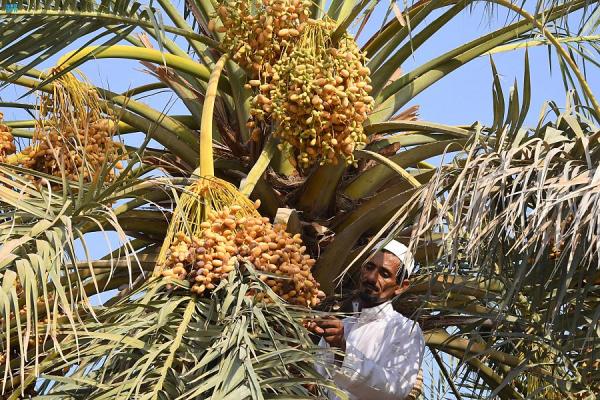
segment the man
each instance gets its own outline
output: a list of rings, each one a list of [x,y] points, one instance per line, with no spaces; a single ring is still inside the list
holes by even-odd
[[[355,315],[342,319],[330,318],[313,321],[308,324],[309,330],[322,337],[320,346],[340,349],[346,354],[342,357],[327,353],[323,366],[317,366],[321,373],[333,379],[337,387],[347,393],[351,400],[400,400],[406,398],[414,386],[420,369],[424,350],[424,340],[421,329],[415,322],[404,317],[393,309],[391,300],[405,291],[409,284],[408,278],[414,267],[414,260],[405,245],[393,240],[376,253],[361,267],[358,297],[353,303]],[[329,393],[329,399],[338,399],[336,395]]]

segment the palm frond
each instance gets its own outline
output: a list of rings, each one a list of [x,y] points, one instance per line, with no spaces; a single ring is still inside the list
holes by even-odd
[[[89,248],[86,232],[112,230],[123,240],[127,240],[125,233],[118,225],[116,215],[105,205],[107,200],[93,196],[93,187],[85,188],[78,184],[58,190],[55,185],[62,181],[54,177],[42,175],[27,169],[28,174],[42,180],[41,186],[17,173],[17,167],[2,165],[0,169],[1,193],[0,207],[2,215],[0,226],[0,239],[3,243],[0,270],[2,280],[0,316],[2,321],[3,339],[0,344],[4,358],[3,367],[2,392],[11,392],[31,374],[37,372],[49,349],[61,350],[58,334],[59,327],[73,332],[81,314],[94,313],[90,297],[110,289],[109,281],[126,283],[141,271],[134,263],[129,262],[123,269],[112,266],[96,269],[85,249]],[[90,195],[99,208],[82,207],[83,203],[88,204]],[[132,250],[127,246],[121,246],[122,256],[128,257]],[[78,196],[69,196],[69,190],[79,192]]]
[[[529,374],[528,381],[519,380],[516,375],[507,375],[492,395],[499,394],[503,386],[511,383],[524,397],[543,392],[549,398],[579,391],[593,394],[596,383],[590,369],[594,359],[589,358],[600,339],[597,334],[598,320],[599,232],[596,209],[600,203],[597,164],[590,161],[598,154],[597,127],[582,122],[575,111],[557,115],[557,119],[523,135],[504,127],[499,136],[490,141],[481,138],[465,153],[456,157],[456,166],[443,167],[418,196],[418,206],[421,213],[411,237],[411,247],[419,246],[431,231],[441,234],[442,251],[434,275],[472,276],[486,280],[485,296],[465,296],[456,291],[461,287],[449,287],[451,298],[429,298],[434,310],[452,312],[471,310],[471,314],[495,322],[491,330],[480,323],[475,330],[470,329],[464,345],[475,349],[478,343],[487,343],[490,349],[497,348],[521,358],[513,367]],[[502,366],[509,359],[499,360],[489,366],[502,376]],[[493,352],[470,350],[489,359],[494,359]],[[499,289],[492,289],[490,277],[495,277],[500,283]],[[456,352],[446,342],[439,350]],[[563,371],[557,375],[544,369]]]
[[[98,321],[85,323],[86,331],[79,334],[79,340],[86,343],[78,353],[73,352],[61,362],[46,370],[40,393],[62,398],[89,396],[100,398],[237,398],[241,397],[262,398],[288,398],[292,396],[309,397],[309,390],[302,385],[315,384],[330,386],[314,369],[320,350],[311,340],[300,322],[309,312],[285,304],[257,276],[250,265],[245,265],[230,274],[230,278],[222,281],[210,298],[189,297],[184,281],[149,281],[112,304],[110,308],[97,311]],[[272,304],[257,302],[252,294],[266,293]],[[65,368],[71,369],[65,377],[60,371]]]
[[[117,43],[125,39],[130,40],[128,36],[134,28],[138,27],[156,36],[162,48],[161,32],[167,32],[179,35],[195,43],[201,43],[218,46],[214,40],[187,29],[158,23],[156,16],[157,10],[137,1],[105,1],[98,3],[83,1],[65,3],[52,1],[20,2],[17,12],[0,10],[0,28],[4,33],[0,45],[0,68],[5,69],[12,64],[31,59],[26,68],[34,68],[49,57],[60,52],[79,38],[93,33],[100,32],[85,44],[82,48],[107,36],[108,38],[100,44],[106,46]],[[94,54],[90,53],[80,60],[79,64],[92,58]],[[12,79],[21,76],[17,72]],[[78,65],[71,65],[71,69]]]

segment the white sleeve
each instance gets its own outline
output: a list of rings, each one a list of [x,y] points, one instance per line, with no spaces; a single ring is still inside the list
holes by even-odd
[[[377,357],[371,358],[367,357],[351,343],[347,343],[346,354],[342,367],[333,378],[338,386],[359,398],[373,398],[385,400],[396,400],[406,398],[414,386],[418,374],[420,370],[424,349],[424,339],[418,324],[407,329],[413,331],[407,335],[399,335],[388,343],[391,348],[382,350]]]

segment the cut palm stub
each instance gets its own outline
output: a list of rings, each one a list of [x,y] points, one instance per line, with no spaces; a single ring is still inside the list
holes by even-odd
[[[39,97],[39,115],[31,143],[19,153],[6,157],[6,163],[20,165],[47,174],[62,177],[76,181],[81,178],[85,182],[90,182],[102,175],[107,182],[115,179],[115,171],[122,168],[120,160],[125,159],[126,152],[122,143],[113,140],[117,124],[114,116],[103,114],[101,107],[102,101],[96,91],[82,79],[77,79],[73,74],[68,73],[52,81],[52,92]],[[103,175],[103,170],[106,163],[115,164]]]

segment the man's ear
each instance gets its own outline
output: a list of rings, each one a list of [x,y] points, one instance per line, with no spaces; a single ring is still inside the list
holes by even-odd
[[[401,294],[406,291],[409,286],[409,281],[408,279],[404,279],[399,285],[398,283],[396,290],[395,288],[394,294],[397,296]]]

